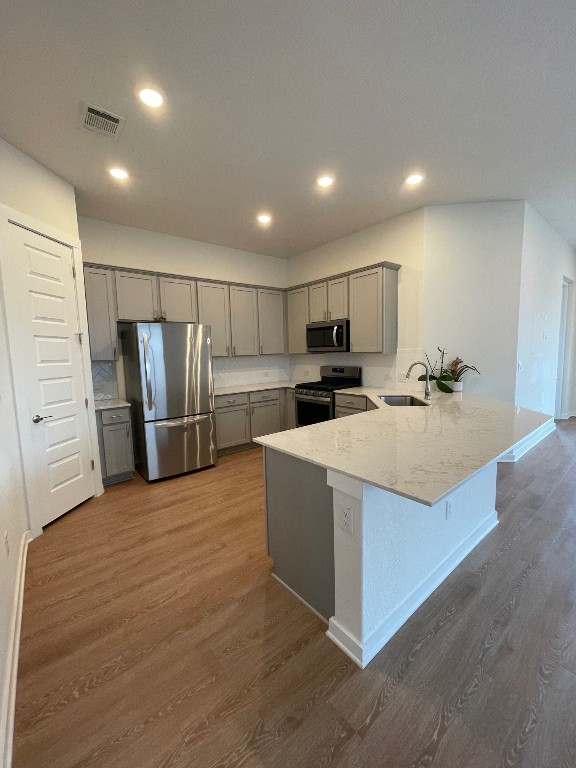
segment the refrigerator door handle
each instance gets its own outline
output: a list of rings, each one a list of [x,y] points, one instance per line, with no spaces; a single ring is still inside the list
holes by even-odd
[[[149,412],[153,409],[152,388],[150,375],[149,362],[149,337],[147,333],[142,333],[144,360],[147,396],[147,404]]]
[[[160,421],[154,423],[155,428],[174,427],[184,427],[190,424],[195,424],[210,419],[212,414],[204,414],[202,415],[187,417],[181,419]]]

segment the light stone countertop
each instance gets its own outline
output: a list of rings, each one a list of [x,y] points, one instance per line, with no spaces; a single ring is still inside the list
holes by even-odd
[[[430,506],[448,496],[453,490],[487,465],[502,457],[516,445],[544,425],[553,429],[554,423],[551,416],[471,393],[444,394],[433,390],[431,404],[425,407],[392,407],[378,399],[381,394],[414,394],[424,400],[422,388],[382,386],[350,388],[339,393],[365,395],[378,405],[378,409],[317,424],[257,438],[257,443]]]
[[[294,389],[298,382],[286,380],[287,381],[263,382],[251,384],[241,384],[222,387],[215,387],[214,392],[215,396],[224,395],[247,393],[251,392],[271,390],[287,388]]]
[[[130,403],[124,400],[120,399],[105,399],[101,400],[95,400],[95,410],[104,410],[120,408],[125,407],[130,407]]]

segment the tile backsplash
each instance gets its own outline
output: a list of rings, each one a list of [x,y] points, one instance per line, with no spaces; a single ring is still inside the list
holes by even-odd
[[[213,363],[214,383],[216,387],[232,386],[242,384],[262,383],[266,381],[284,381],[290,379],[290,365],[289,360],[286,356],[265,355],[261,356],[255,356],[224,358],[214,358]]]
[[[117,374],[115,362],[92,362],[91,369],[94,394],[95,400],[104,400],[115,399],[119,397]]]

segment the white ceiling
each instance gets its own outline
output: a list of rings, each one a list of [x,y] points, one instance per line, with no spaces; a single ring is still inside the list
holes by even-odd
[[[422,205],[484,200],[527,199],[570,241],[576,244],[576,4],[571,0],[208,0],[97,0],[5,0],[0,7],[0,136],[76,186],[79,213],[86,216],[285,258]],[[118,143],[77,127],[82,100],[126,117],[125,129]],[[168,104],[156,115],[136,101],[133,88],[141,83],[155,83],[165,91]],[[416,167],[426,173],[426,183],[417,191],[402,190],[402,179]],[[330,194],[320,194],[313,183],[317,173],[333,171],[338,180]],[[121,185],[106,174],[109,165],[122,165],[131,172],[131,182]],[[264,208],[274,215],[274,225],[264,231],[255,224],[255,214]]]

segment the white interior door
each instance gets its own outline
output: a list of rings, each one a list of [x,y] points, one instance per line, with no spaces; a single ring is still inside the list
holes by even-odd
[[[75,279],[73,272],[73,250],[69,247],[9,222],[2,233],[1,248],[2,279],[11,357],[29,509],[34,529],[42,527],[93,495],[95,490],[91,460],[91,452]]]

